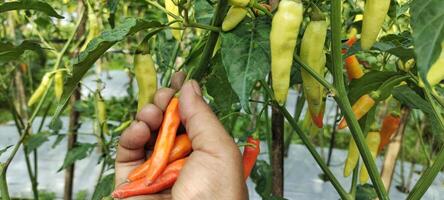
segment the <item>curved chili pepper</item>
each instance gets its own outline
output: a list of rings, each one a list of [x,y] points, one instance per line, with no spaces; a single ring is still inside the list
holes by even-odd
[[[362,77],[364,74],[362,67],[357,58],[355,55],[351,55],[345,59],[345,67],[348,75],[348,79],[350,80],[354,79],[358,79]],[[349,47],[353,46],[353,44],[357,41],[356,34],[357,33],[352,33],[350,37],[345,44]],[[342,52],[344,55],[347,51],[347,49],[343,49]]]
[[[192,151],[191,141],[189,139],[187,133],[179,135],[175,138],[174,146],[170,153],[168,161],[168,163],[172,163],[172,162],[185,157],[186,156]],[[147,159],[143,164],[132,170],[128,176],[128,180],[131,181],[135,181],[144,177],[145,177],[146,174],[151,163],[151,158]]]
[[[381,141],[379,145],[378,152],[380,152],[390,141],[391,136],[394,134],[399,127],[400,123],[400,118],[399,116],[392,113],[385,117],[382,124],[380,133],[381,135]]]
[[[260,140],[254,138],[250,136],[247,138],[247,143],[249,144],[245,146],[243,154],[243,164],[244,174],[244,178],[246,181],[249,176],[253,167],[254,167],[255,163],[260,152]]]
[[[375,100],[368,94],[366,94],[362,96],[353,104],[352,109],[353,112],[357,120],[358,120],[364,116],[375,104]],[[346,127],[347,127],[347,123],[344,117],[343,117],[338,126],[338,129],[342,129]]]
[[[146,185],[149,185],[155,181],[161,174],[167,165],[168,163],[170,153],[173,147],[176,135],[177,130],[180,124],[179,107],[179,100],[177,97],[173,97],[169,103],[166,109],[161,127],[160,127],[158,135],[151,158],[151,163],[148,168],[146,175],[145,182]]]
[[[371,154],[372,158],[375,159],[377,155],[378,149],[378,147],[380,143],[380,133],[378,132],[369,132],[367,135],[366,140],[366,144],[367,144]],[[360,183],[363,184],[367,182],[369,178],[368,172],[365,166],[366,165],[362,165],[360,170],[360,174],[359,179]]]
[[[140,179],[122,186],[116,189],[112,194],[112,198],[125,198],[133,196],[151,194],[159,192],[172,187],[177,179],[181,170],[185,164],[186,158],[184,158],[174,162],[167,166],[165,170],[160,177],[155,180],[151,185],[147,186],[145,184],[144,179]]]

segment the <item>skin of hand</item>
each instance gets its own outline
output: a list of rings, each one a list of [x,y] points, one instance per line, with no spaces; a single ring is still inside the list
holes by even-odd
[[[201,90],[197,82],[192,80],[182,84],[186,75],[182,73],[175,73],[172,79],[172,88],[162,88],[157,91],[154,98],[154,104],[147,104],[136,116],[136,120],[123,133],[118,144],[115,167],[115,176],[116,188],[125,183],[127,176],[132,170],[145,161],[146,157],[146,147],[156,139],[150,137],[151,133],[159,128],[163,117],[163,113],[167,106],[169,101],[180,88],[179,106],[181,121],[185,127],[192,143],[193,151],[189,156],[173,188],[160,194],[131,197],[127,200],[149,200],[172,199],[224,199],[239,200],[248,199],[248,192],[243,178],[242,159],[239,149],[210,108],[202,98]]]

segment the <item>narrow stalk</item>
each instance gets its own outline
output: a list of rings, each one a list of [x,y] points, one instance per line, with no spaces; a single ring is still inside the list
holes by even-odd
[[[358,180],[359,170],[359,161],[358,161],[355,168],[354,168],[352,176],[352,182],[350,187],[350,191],[349,193],[351,197],[351,199],[356,199],[357,184]]]
[[[187,27],[191,27],[198,28],[208,30],[215,32],[219,32],[222,30],[218,27],[212,26],[198,23],[192,22],[190,22],[190,23],[183,25]]]
[[[302,61],[302,60],[298,55],[295,54],[294,53],[293,58],[297,63],[301,65],[301,67],[305,70],[322,85],[327,88],[327,89],[332,96],[333,96],[336,94],[337,94],[335,87],[331,84],[322,76],[313,70],[314,69],[310,67]],[[342,57],[341,58],[342,60]]]
[[[330,166],[332,154],[334,146],[336,136],[336,132],[337,132],[335,127],[337,126],[337,119],[339,115],[339,110],[338,106],[336,106],[334,122],[333,123],[331,136],[329,149],[328,153],[327,162],[327,166]]]
[[[0,163],[0,191],[2,200],[10,200],[9,192],[7,183],[6,178],[6,169],[4,164],[2,163]]]
[[[299,95],[295,106],[294,119],[297,121],[299,121],[300,116],[304,105],[305,103],[305,95],[304,95],[302,87],[299,87]],[[284,156],[287,157],[288,155],[289,147],[291,143],[294,133],[294,131],[291,131],[287,136],[285,139],[284,148]]]
[[[361,129],[352,111],[350,103],[347,98],[345,87],[343,72],[342,56],[341,51],[342,46],[341,41],[341,8],[342,0],[332,0],[331,20],[332,40],[331,45],[332,49],[334,86],[338,93],[334,96],[338,105],[344,114],[354,139],[356,143],[365,165],[368,170],[372,183],[380,200],[385,200],[389,199],[381,179],[375,162],[367,146]]]
[[[420,178],[413,188],[411,192],[407,198],[407,200],[414,200],[421,199],[421,198],[433,182],[439,172],[444,166],[444,145],[436,157],[435,161],[424,173]],[[438,120],[439,118],[439,123],[442,129],[444,129],[444,122],[435,102],[434,101],[430,91],[426,86],[424,89],[427,99],[430,103],[432,107],[433,113]]]
[[[283,197],[284,185],[283,179],[284,169],[283,171],[284,163],[284,118],[283,114],[279,110],[279,106],[275,105],[272,108],[271,126],[272,130],[272,146],[271,151],[272,155],[271,159],[272,177],[272,184],[273,182],[272,191],[273,195],[279,197]]]
[[[197,67],[195,70],[190,72],[190,76],[194,79],[198,81],[202,80],[208,71],[209,65],[213,51],[220,33],[212,31],[209,36],[208,40],[204,48],[202,56],[200,61]],[[225,13],[227,6],[228,5],[227,0],[219,0],[216,9],[212,22],[212,26],[219,27],[221,26]]]

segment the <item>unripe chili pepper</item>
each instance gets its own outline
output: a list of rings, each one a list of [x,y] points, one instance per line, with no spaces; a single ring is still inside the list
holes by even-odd
[[[378,149],[380,142],[380,133],[378,132],[369,132],[366,137],[366,143],[368,147],[372,157],[372,159],[375,159],[378,151]],[[359,180],[361,184],[363,184],[367,182],[369,178],[368,172],[364,164],[362,165],[361,166]]]
[[[388,12],[390,5],[390,0],[367,0],[365,4],[364,11],[362,28],[361,37],[361,48],[364,50],[369,50],[373,45],[376,41],[379,33],[384,22],[384,20]]]
[[[192,150],[191,142],[187,134],[186,133],[184,134],[178,135],[175,139],[174,146],[170,153],[168,160],[168,163],[171,163],[179,159],[186,157]],[[151,163],[151,159],[148,159],[141,165],[131,171],[128,176],[128,180],[130,181],[134,181],[143,178],[147,172],[149,167]]]
[[[93,8],[92,8],[88,6],[88,24],[89,22],[88,29],[89,31],[84,44],[82,46],[80,50],[82,51],[86,49],[87,45],[91,42],[93,38],[97,37],[100,33],[100,24],[98,19],[95,13],[94,12]]]
[[[356,165],[359,159],[359,152],[356,144],[353,138],[351,136],[349,144],[348,153],[344,168],[343,175],[344,177],[348,177],[352,172]]]
[[[96,93],[95,101],[96,103],[96,112],[98,129],[100,132],[100,129],[103,133],[108,134],[109,134],[106,113],[106,105],[103,98],[102,97],[99,93]]]
[[[62,71],[58,71],[55,73],[54,80],[54,91],[57,101],[60,101],[63,91],[64,84],[63,81],[63,73]]]
[[[139,112],[146,104],[153,102],[154,95],[157,89],[157,74],[154,62],[150,54],[136,54],[134,60],[134,72],[138,87],[138,107],[137,111]]]
[[[300,25],[303,19],[303,6],[300,0],[282,0],[279,4],[277,11],[273,17],[270,35],[271,57],[271,63],[272,85],[275,97],[280,106],[284,104],[286,100],[288,92],[290,80],[290,74],[293,61],[293,54],[295,49],[297,37],[299,32]]]
[[[243,159],[244,179],[247,180],[256,162],[258,156],[260,152],[260,140],[255,138],[251,136],[250,135],[247,139],[247,143],[249,144],[244,147],[243,158]]]
[[[234,6],[241,7],[245,7],[249,4],[250,0],[228,0],[228,3]]]
[[[427,74],[427,79],[430,85],[433,86],[437,84],[442,80],[444,79],[444,41],[441,45],[442,47],[440,56],[438,58],[433,65],[432,65]]]
[[[328,26],[323,16],[317,16],[320,14],[311,16],[312,21],[307,25],[301,44],[300,56],[303,62],[309,66],[312,70],[321,75],[325,74],[324,73],[325,67],[325,54],[323,50]],[[322,108],[324,92],[324,87],[313,77],[304,69],[301,69],[301,77],[302,77],[304,93],[307,100],[308,106],[312,119],[316,126],[320,128],[323,126],[323,112]]]
[[[146,185],[150,185],[159,176],[168,164],[169,156],[174,144],[175,139],[177,130],[180,124],[179,107],[179,101],[177,97],[173,97],[169,103],[164,114],[164,117],[158,135],[151,158],[151,163],[148,168],[146,175],[145,182]]]
[[[172,163],[168,165],[159,178],[157,178],[150,186],[145,186],[144,179],[140,179],[122,186],[116,189],[112,194],[112,198],[125,198],[133,196],[142,195],[153,194],[170,188],[173,186],[179,175],[181,170],[185,164],[186,158],[183,158]]]
[[[169,12],[177,16],[181,15],[180,14],[179,11],[179,7],[172,1],[174,0],[165,0],[165,9]],[[180,41],[182,33],[181,30],[173,29],[171,29],[172,34],[174,38],[178,41]],[[168,23],[173,21],[176,20],[175,18],[167,14]],[[180,26],[177,22],[172,24],[171,23],[171,28],[180,28]]]
[[[353,112],[357,120],[361,119],[375,104],[375,100],[368,94],[366,94],[362,96],[353,104],[352,109]],[[347,123],[344,117],[343,117],[338,126],[338,129],[342,129],[346,127],[347,127]]]
[[[247,9],[243,7],[231,6],[229,10],[226,15],[222,24],[222,30],[225,31],[229,31],[233,29],[244,19],[247,14]]]
[[[385,117],[382,124],[380,133],[381,137],[380,146],[379,144],[378,152],[382,150],[390,141],[390,139],[395,132],[396,132],[399,127],[400,123],[400,116],[392,113]]]
[[[37,88],[31,96],[27,103],[28,107],[30,107],[40,100],[40,99],[48,88],[50,86],[51,78],[52,73],[49,73],[49,72],[44,75],[41,82]]]

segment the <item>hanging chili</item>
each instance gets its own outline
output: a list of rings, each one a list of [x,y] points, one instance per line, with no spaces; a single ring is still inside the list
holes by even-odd
[[[303,5],[300,0],[283,0],[279,2],[278,9],[273,18],[272,21],[270,36],[271,56],[271,63],[272,85],[275,97],[275,98],[280,105],[284,104],[287,98],[290,80],[290,74],[293,61],[293,55],[295,48],[300,26],[303,19]]]
[[[226,15],[222,24],[222,30],[225,31],[229,31],[233,29],[244,19],[247,14],[248,10],[247,9],[243,7],[231,6],[229,10]]]
[[[260,141],[257,137],[257,139],[252,136],[250,136],[247,138],[247,142],[248,144],[244,147],[243,158],[243,163],[244,175],[244,179],[247,180],[256,162],[258,156],[260,152]]]
[[[364,116],[375,104],[375,100],[368,94],[366,94],[362,96],[353,104],[352,109],[353,112],[357,120],[358,120]],[[347,127],[347,123],[344,117],[343,117],[338,126],[338,129],[342,129],[346,127]]]
[[[368,147],[372,157],[372,159],[375,159],[378,151],[378,149],[380,142],[380,133],[378,132],[369,132],[366,137],[366,143]],[[359,182],[362,184],[366,183],[368,181],[369,177],[368,172],[364,164],[361,166],[359,178]]]
[[[137,109],[138,113],[146,104],[153,102],[154,95],[157,90],[157,74],[154,62],[150,54],[136,54],[134,58],[134,72],[138,87],[138,105]]]
[[[381,137],[380,146],[379,144],[378,152],[382,150],[390,141],[390,139],[395,132],[396,132],[399,127],[400,122],[400,118],[399,115],[392,113],[391,113],[385,117],[382,124],[380,133]]]
[[[51,78],[52,73],[48,73],[50,72],[46,73],[45,74],[42,79],[41,82],[37,88],[31,96],[27,103],[28,107],[30,107],[40,100],[40,99],[48,88],[50,86]]]
[[[58,101],[60,101],[63,91],[64,84],[63,81],[63,73],[62,71],[58,71],[55,73],[54,80],[54,93],[57,100]]]
[[[389,9],[390,5],[390,0],[366,0],[363,17],[361,37],[361,48],[364,50],[369,50],[373,45],[376,41]]]

